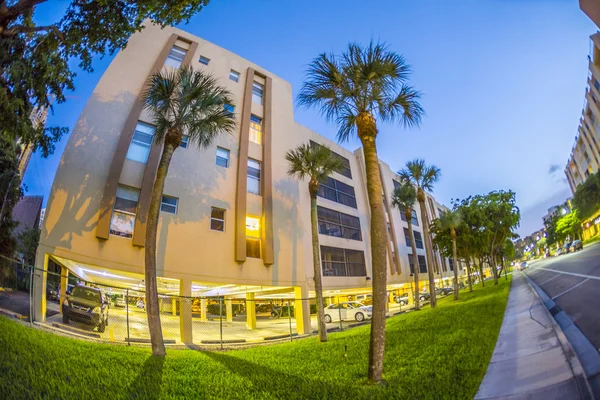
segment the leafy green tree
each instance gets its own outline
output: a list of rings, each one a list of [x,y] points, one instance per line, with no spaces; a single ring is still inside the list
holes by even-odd
[[[565,240],[568,236],[572,240],[581,237],[581,221],[578,217],[577,210],[575,210],[567,214],[562,217],[557,221],[556,228],[556,232],[558,236],[561,240]]]
[[[458,210],[445,211],[435,220],[432,223],[431,231],[435,233],[434,243],[438,233],[447,232],[450,234],[451,244],[451,252],[454,264],[453,268],[454,276],[454,294],[455,300],[459,300],[458,273],[458,263],[457,240],[457,230],[463,225],[462,216]]]
[[[573,206],[578,210],[580,218],[585,219],[591,217],[594,213],[600,209],[600,174],[597,172],[588,176],[586,180],[577,187],[573,199]]]
[[[340,172],[343,167],[343,163],[340,157],[333,154],[328,147],[320,145],[312,146],[309,144],[303,144],[287,152],[286,159],[289,163],[288,170],[288,174],[301,180],[308,179],[308,189],[311,201],[311,225],[313,256],[313,268],[315,288],[317,301],[318,329],[320,341],[327,342],[327,332],[324,317],[324,310],[322,284],[322,273],[320,259],[320,255],[317,208],[317,196],[319,185],[325,181],[333,172]]]
[[[404,212],[406,219],[410,238],[413,261],[413,272],[415,288],[414,293],[414,300],[415,310],[420,310],[419,285],[419,264],[412,224],[412,209],[417,200],[417,193],[413,185],[405,182],[398,187],[392,192],[391,199],[392,206],[398,208],[400,212]]]
[[[552,246],[557,243],[558,243],[559,239],[559,236],[557,235],[556,228],[557,223],[561,216],[557,215],[553,215],[551,218],[545,221],[545,226],[547,235],[546,240],[548,246]]]
[[[40,236],[40,230],[37,226],[23,230],[17,237],[17,246],[16,250],[22,254],[23,260],[27,265],[33,265],[35,261],[36,253],[39,242]]]
[[[165,181],[173,154],[179,147],[184,135],[188,136],[189,144],[195,144],[200,150],[208,147],[219,134],[233,132],[236,125],[232,114],[224,108],[227,104],[233,105],[232,94],[225,88],[220,86],[215,78],[207,72],[195,71],[190,66],[182,66],[179,70],[165,69],[152,75],[149,79],[142,95],[145,108],[153,120],[155,128],[154,137],[155,143],[162,145],[162,151],[153,188],[147,219],[145,247],[145,282],[147,293],[147,314],[153,355],[165,355],[165,350],[160,321],[156,275],[156,254],[158,218]]]
[[[416,159],[406,163],[406,167],[398,172],[402,182],[407,182],[413,185],[417,188],[417,200],[420,206],[421,219],[423,224],[423,233],[425,244],[430,293],[430,303],[432,308],[435,308],[437,304],[436,298],[434,277],[433,264],[433,250],[431,244],[431,239],[429,229],[429,225],[426,206],[426,195],[425,191],[433,191],[433,186],[439,179],[441,175],[440,169],[433,165],[427,165],[423,159]]]
[[[65,101],[65,92],[74,89],[75,72],[69,67],[69,61],[77,59],[81,69],[88,72],[92,71],[92,60],[95,55],[111,54],[124,47],[132,34],[143,29],[145,20],[164,26],[186,22],[207,4],[209,0],[171,0],[167,1],[151,0],[115,1],[70,0],[64,14],[48,25],[35,24],[35,14],[38,6],[48,0],[9,0],[0,2],[0,134],[13,139],[20,138],[22,143],[31,144],[46,156],[54,150],[54,145],[67,130],[63,127],[37,127],[32,124],[30,116],[34,110],[51,107],[52,102],[61,103]]]
[[[18,167],[20,148],[18,144],[0,134],[0,234],[0,254],[10,257],[13,256],[16,245],[16,241],[12,234],[14,229],[19,224],[12,219],[12,211],[14,207],[21,198],[23,193],[21,188],[17,183],[19,182]]]
[[[386,122],[398,121],[406,127],[414,126],[420,123],[423,111],[419,103],[420,94],[407,84],[410,73],[410,68],[402,56],[388,49],[385,45],[371,42],[368,46],[364,47],[354,43],[349,44],[348,49],[340,56],[323,53],[309,64],[306,79],[300,90],[298,101],[301,106],[316,106],[328,120],[333,121],[338,125],[338,141],[343,142],[355,135],[360,139],[363,148],[371,222],[371,247],[373,283],[373,308],[369,356],[368,379],[373,382],[378,382],[382,379],[385,344],[385,333],[387,294],[386,248],[388,238],[382,199],[382,190],[376,144],[376,140],[378,132],[377,121]]]

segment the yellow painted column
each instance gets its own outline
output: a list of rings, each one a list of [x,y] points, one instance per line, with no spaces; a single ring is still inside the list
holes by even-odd
[[[171,304],[172,310],[172,315],[175,316],[177,315],[177,299],[176,297],[172,297],[172,306]]]
[[[307,334],[311,332],[310,308],[308,297],[308,287],[295,287],[294,290],[294,315],[296,322],[296,328],[298,335]]]
[[[38,322],[45,322],[46,318],[46,297],[47,275],[47,271],[49,259],[49,255],[46,253],[37,253],[35,266],[36,268],[33,273],[33,282],[31,283],[33,286],[33,296],[32,300],[34,307],[33,319]]]
[[[256,329],[256,311],[255,300],[254,302],[255,297],[254,293],[246,293],[246,311],[247,321],[246,323],[247,329],[253,330]]]
[[[68,278],[69,270],[65,267],[61,267],[60,288],[60,303],[59,310],[62,315],[62,303],[65,301],[66,297],[66,293],[68,285]]]
[[[201,321],[205,322],[208,321],[207,310],[207,299],[205,298],[201,298]]]
[[[226,321],[228,322],[232,322],[233,320],[232,301],[231,299],[225,299],[226,313]]]
[[[180,298],[180,338],[183,343],[189,344],[193,344],[193,333],[192,310],[191,296],[192,282],[188,279],[182,279],[180,282],[180,296],[187,296],[184,298]]]

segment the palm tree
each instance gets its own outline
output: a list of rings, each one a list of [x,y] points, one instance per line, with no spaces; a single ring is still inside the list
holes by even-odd
[[[309,144],[303,144],[287,152],[286,159],[289,163],[288,175],[297,177],[299,179],[308,178],[308,186],[311,202],[311,224],[313,256],[314,280],[317,304],[318,326],[319,337],[321,342],[327,342],[327,334],[324,316],[324,311],[322,287],[322,276],[320,262],[317,210],[317,196],[319,184],[323,182],[334,172],[339,172],[343,167],[343,161],[331,152],[329,148],[321,145],[313,146]]]
[[[433,253],[430,239],[429,224],[427,217],[427,212],[425,203],[426,197],[425,191],[432,191],[434,183],[438,181],[441,174],[440,169],[435,166],[426,164],[424,160],[420,159],[416,159],[411,161],[407,162],[406,167],[398,172],[402,181],[412,183],[417,189],[417,197],[420,207],[421,218],[423,225],[423,230],[428,268],[430,298],[431,308],[436,307],[436,299],[433,266]]]
[[[385,344],[385,327],[387,295],[386,247],[387,231],[383,207],[380,175],[376,144],[378,130],[377,119],[382,122],[398,121],[406,127],[419,125],[423,112],[419,102],[420,94],[407,84],[410,68],[402,56],[388,49],[385,45],[371,42],[366,48],[352,42],[341,56],[322,53],[309,64],[306,79],[300,90],[298,101],[300,105],[317,107],[328,120],[335,122],[338,126],[337,138],[339,142],[347,141],[350,137],[356,135],[362,143],[367,181],[367,189],[371,215],[371,238],[373,305],[370,344],[368,378],[375,383],[382,379]]]
[[[408,229],[411,243],[413,262],[413,271],[415,287],[414,298],[415,310],[419,310],[420,306],[419,291],[419,265],[412,225],[412,208],[417,200],[417,193],[412,184],[406,182],[393,190],[391,198],[392,205],[400,210],[400,212],[404,212],[408,226]]]
[[[454,276],[454,296],[455,300],[459,300],[458,279],[458,269],[457,246],[456,242],[457,234],[456,230],[462,225],[462,218],[460,214],[457,210],[453,211],[449,210],[443,212],[438,219],[441,229],[445,230],[449,230],[452,241],[453,268]]]
[[[165,351],[159,313],[156,274],[156,249],[158,217],[165,181],[173,154],[182,141],[184,134],[188,136],[189,143],[195,143],[200,149],[208,147],[215,137],[224,132],[232,132],[236,124],[229,111],[223,107],[227,104],[233,104],[231,93],[226,89],[218,85],[216,79],[209,74],[185,66],[177,70],[164,70],[150,76],[142,95],[144,106],[152,118],[155,128],[154,137],[155,143],[163,146],[154,184],[147,219],[145,246],[145,279],[148,322],[153,355],[164,355]]]

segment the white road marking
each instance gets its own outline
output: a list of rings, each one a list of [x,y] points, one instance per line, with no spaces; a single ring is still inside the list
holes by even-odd
[[[535,268],[536,270],[543,271],[549,271],[557,273],[562,274],[580,277],[589,279],[600,280],[600,277],[596,276],[581,274],[570,272],[568,272],[557,270],[546,268],[541,267],[539,268]]]
[[[553,277],[541,283],[539,283],[539,286],[541,286],[546,283],[562,275],[558,274]]]
[[[565,294],[586,282],[589,281],[589,277],[581,282],[564,291],[558,295],[557,295],[553,297],[552,296],[552,300],[556,300],[559,297]]]

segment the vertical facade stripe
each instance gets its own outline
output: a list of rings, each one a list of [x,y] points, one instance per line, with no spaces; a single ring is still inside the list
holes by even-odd
[[[381,165],[379,165],[379,169],[380,173],[382,189],[384,194],[383,198],[384,202],[384,206],[386,210],[390,226],[391,238],[388,238],[388,243],[391,239],[392,244],[388,245],[388,249],[392,274],[394,274],[394,271],[400,274],[402,273],[397,241],[396,233],[393,220],[392,213],[388,197],[389,195],[386,185]],[[396,257],[392,257],[392,251],[395,256]]]
[[[99,217],[96,229],[96,237],[102,239],[108,239],[109,235],[111,217],[120,176],[132,136],[139,117],[143,108],[143,104],[137,99],[132,108],[123,127],[113,158],[105,186],[99,212]],[[151,74],[159,70],[163,65],[171,49],[178,38],[177,34],[172,34],[161,51],[150,71]]]
[[[262,188],[263,198],[263,220],[262,249],[263,261],[265,265],[272,265],[274,261],[273,234],[273,201],[272,178],[272,89],[273,83],[271,77],[266,77],[264,97],[264,122],[262,163],[263,165]]]
[[[146,222],[151,200],[152,193],[158,167],[162,153],[163,145],[153,142],[145,168],[137,211],[133,236],[133,245],[142,247],[145,245],[146,231]],[[194,58],[198,46],[198,42],[192,42],[182,62],[182,66],[189,65]]]
[[[247,193],[247,170],[249,143],[250,117],[252,104],[252,90],[255,71],[251,68],[247,69],[242,111],[241,114],[240,134],[238,154],[238,161],[235,208],[235,262],[242,263],[246,261],[246,227]]]

